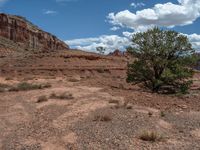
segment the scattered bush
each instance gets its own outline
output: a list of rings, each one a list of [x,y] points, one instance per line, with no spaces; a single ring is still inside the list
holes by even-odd
[[[5,92],[5,89],[0,87],[0,93],[3,92]]]
[[[5,84],[1,84],[0,82],[0,93],[3,92],[5,92],[9,87],[10,89],[10,85]]]
[[[20,83],[15,87],[10,88],[9,92],[10,91],[25,91],[38,89],[42,89],[42,86],[40,85],[32,84],[25,82],[21,82],[23,83]]]
[[[0,83],[0,88],[6,88],[11,87],[9,85]]]
[[[72,78],[67,81],[74,82],[79,82],[81,80],[74,78]]]
[[[55,93],[51,93],[50,98],[55,98],[56,96],[56,94]]]
[[[50,97],[48,98],[55,98],[56,96],[56,94],[55,93],[51,93]]]
[[[69,99],[73,99],[74,98],[72,94],[70,93],[65,92],[63,93],[59,94],[61,95],[57,95],[54,93],[53,92],[50,96],[50,98],[55,99],[63,99],[61,100],[66,99],[68,100]]]
[[[48,101],[48,99],[45,95],[41,95],[43,96],[38,97],[37,103],[39,103],[43,102]]]
[[[12,80],[14,79],[10,77],[6,77],[5,80]]]
[[[149,117],[150,117],[154,114],[152,112],[148,112]]]
[[[45,83],[47,84],[43,84],[42,87],[43,88],[49,88],[53,86],[49,83]]]
[[[100,68],[96,70],[98,71],[96,72],[100,73],[104,73],[106,71],[104,69]]]
[[[27,81],[32,80],[35,78],[33,77],[27,77],[23,79],[23,81]]]
[[[117,100],[109,100],[109,103],[118,104],[119,104],[119,101]]]
[[[138,137],[142,140],[145,141],[149,141],[153,142],[158,141],[162,138],[161,137],[157,132],[151,131],[145,131]]]
[[[96,115],[93,120],[94,121],[98,121],[107,122],[112,120],[110,116],[106,115]]]
[[[128,105],[127,104],[126,109],[132,109],[134,107],[132,105]]]
[[[11,91],[27,91],[31,90],[42,89],[51,87],[51,85],[49,84],[43,84],[45,85],[39,84],[34,84],[25,82],[21,82],[23,83],[19,83],[16,87],[12,87],[8,90]]]
[[[166,114],[162,111],[161,110],[160,115],[161,117],[165,117]]]
[[[73,97],[71,93],[63,92],[65,93],[63,93],[57,97],[60,99],[73,99]]]

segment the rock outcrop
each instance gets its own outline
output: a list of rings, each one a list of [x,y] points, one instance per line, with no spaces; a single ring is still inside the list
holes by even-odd
[[[127,56],[127,52],[123,52],[117,49],[116,50],[108,54],[109,56],[113,56],[122,57]]]
[[[5,13],[0,13],[0,36],[2,37],[10,40],[23,45],[24,47],[33,49],[50,50],[69,49],[69,46],[64,43],[64,42],[60,40],[55,36],[43,31],[39,28],[28,21],[24,18],[19,16],[4,14]]]

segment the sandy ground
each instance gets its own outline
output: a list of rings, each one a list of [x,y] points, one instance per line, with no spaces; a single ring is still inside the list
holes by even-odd
[[[68,78],[57,78],[53,79],[43,78],[36,78],[28,81],[36,84],[43,83],[49,83],[53,86],[46,89],[15,92],[4,92],[0,93],[0,149],[5,150],[87,150],[109,150],[113,149],[126,150],[132,149],[141,150],[149,150],[153,149],[162,150],[187,150],[191,149],[200,150],[200,130],[199,91],[193,91],[192,94],[181,97],[174,96],[153,94],[147,91],[143,91],[139,88],[134,86],[121,86],[123,79],[113,80],[106,78],[94,77],[96,78],[78,78],[77,76],[75,81]],[[74,98],[66,100],[48,98],[48,101],[37,103],[37,98],[43,95],[48,97],[53,93],[59,94],[65,92],[72,94]],[[140,135],[146,131],[152,131],[157,133],[162,138],[158,141],[154,142],[144,141],[140,139]],[[23,81],[14,80],[7,80],[0,78],[1,83],[13,85]],[[95,120],[96,116],[105,116],[110,119],[106,121]]]

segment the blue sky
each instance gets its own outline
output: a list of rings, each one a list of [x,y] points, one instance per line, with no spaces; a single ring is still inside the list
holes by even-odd
[[[200,49],[200,0],[0,0],[0,8],[1,12],[23,16],[46,31],[47,31],[55,35],[59,38],[65,41],[72,47],[74,47],[90,51],[95,51],[95,47],[100,46],[104,46],[108,52],[118,49],[123,49],[130,44],[130,39],[131,35],[137,32],[142,32],[156,25],[162,27],[172,29],[187,35],[196,49]]]

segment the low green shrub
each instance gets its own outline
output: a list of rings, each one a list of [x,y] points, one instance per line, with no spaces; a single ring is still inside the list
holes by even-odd
[[[48,101],[48,99],[45,95],[41,95],[43,96],[38,97],[37,103],[39,103],[43,102]]]
[[[67,92],[64,92],[58,95],[54,93],[53,92],[50,96],[50,98],[55,99],[63,99],[61,100],[68,99],[66,100],[70,99],[73,99],[74,98],[72,94]]]
[[[145,141],[149,141],[153,142],[157,141],[161,139],[161,137],[157,132],[151,131],[144,131],[144,133],[143,131],[139,137],[141,140]]]
[[[31,90],[42,89],[51,87],[51,85],[49,84],[43,84],[45,85],[39,84],[35,84],[24,82],[20,83],[16,86],[14,87],[12,87],[8,90],[10,91],[27,91]]]

